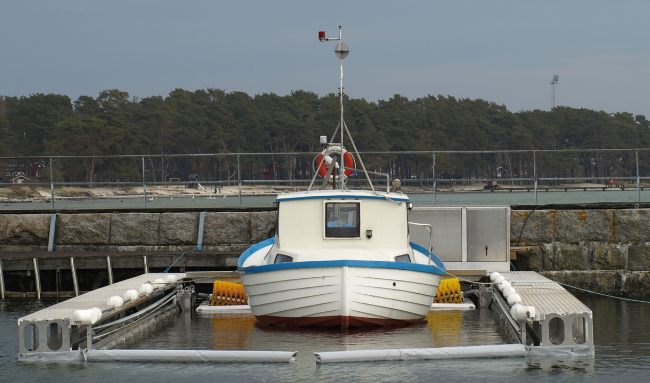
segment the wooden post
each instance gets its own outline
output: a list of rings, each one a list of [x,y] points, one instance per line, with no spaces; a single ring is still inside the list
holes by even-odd
[[[0,290],[1,296],[0,298],[3,299],[5,298],[5,285],[2,267],[2,260],[0,257]]]
[[[79,296],[79,288],[78,283],[76,270],[74,262],[74,257],[70,257],[70,262],[71,270],[73,281],[75,296]]]
[[[106,257],[107,261],[108,279],[108,281],[109,285],[113,284],[113,274],[112,270],[111,257],[109,256]]]
[[[41,298],[41,286],[39,270],[38,264],[38,260],[37,258],[33,258],[34,270],[36,287],[37,297],[38,300],[42,299]]]

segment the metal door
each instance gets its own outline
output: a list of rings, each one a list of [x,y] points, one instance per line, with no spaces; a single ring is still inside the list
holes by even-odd
[[[444,262],[462,262],[462,217],[461,208],[437,208],[435,209],[413,209],[410,213],[409,218],[409,222],[413,222],[432,225],[432,234],[433,253],[436,255]],[[429,246],[429,233],[424,227],[409,225],[410,240],[426,248]]]
[[[467,243],[468,247],[467,252],[469,262],[502,262],[508,260],[507,247],[507,231],[506,208],[467,208],[466,216],[467,222]]]

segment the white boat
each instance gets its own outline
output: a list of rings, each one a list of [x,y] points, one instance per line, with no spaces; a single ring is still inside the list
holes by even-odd
[[[409,241],[408,213],[412,205],[406,195],[388,190],[384,192],[376,190],[361,159],[343,118],[343,97],[341,93],[341,120],[330,142],[323,136],[320,141],[324,146],[323,152],[314,161],[314,177],[308,191],[282,194],[277,197],[277,228],[275,237],[254,245],[241,255],[238,261],[238,268],[251,310],[260,322],[273,325],[335,327],[340,328],[407,324],[422,320],[428,312],[446,267],[430,250]],[[370,190],[348,190],[346,182],[354,170],[368,178]],[[342,86],[342,61],[350,50],[342,42],[339,28],[339,39],[326,39],[322,31],[319,39],[339,41],[335,52],[341,63],[341,90]],[[343,146],[345,131],[363,169],[355,169],[352,155]],[[320,189],[326,189],[328,182],[332,182],[332,190],[311,190],[318,173],[325,179]],[[340,143],[333,142],[340,127]],[[336,161],[337,156],[343,159],[341,165]]]
[[[324,190],[320,191],[288,193],[277,196],[278,218],[276,236],[251,247],[239,258],[238,267],[251,309],[259,321],[269,324],[296,326],[338,327],[342,328],[413,323],[425,317],[432,303],[445,268],[441,261],[423,247],[409,242],[407,215],[410,204],[404,194],[361,191]]]

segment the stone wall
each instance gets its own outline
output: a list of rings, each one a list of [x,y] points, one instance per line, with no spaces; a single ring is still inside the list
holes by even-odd
[[[514,263],[518,270],[537,271],[554,280],[587,289],[610,294],[650,297],[650,209],[595,209],[591,210],[512,210],[510,226],[511,244],[516,246],[521,233],[521,245],[539,245],[535,250],[519,253]],[[54,241],[56,253],[92,252],[185,251],[193,249],[197,243],[200,212],[142,213],[107,213],[58,214]],[[187,257],[187,266],[234,267],[239,253],[251,245],[271,237],[275,223],[275,211],[259,212],[206,212],[203,241],[203,252],[233,252],[219,257],[203,253],[193,253],[193,257]],[[3,253],[47,253],[51,218],[50,214],[0,214],[0,259]],[[138,267],[142,262],[142,257],[133,256],[113,260],[115,268]],[[150,267],[167,267],[178,254],[161,254],[150,259]],[[5,269],[21,270],[30,268],[31,259],[22,258],[5,263]],[[66,268],[64,263],[47,257],[40,262],[42,269]],[[80,258],[78,268],[95,268]]]
[[[540,245],[537,249],[518,254],[515,264],[518,270],[538,271],[552,279],[579,287],[604,293],[641,296],[650,295],[650,215],[650,209],[595,209],[593,210],[538,210],[533,212],[526,210],[512,211],[510,227],[511,237],[511,245],[516,246],[521,235],[521,245]]]
[[[200,212],[189,212],[185,213],[107,213],[85,214],[58,214],[54,241],[55,251],[106,251],[175,250],[195,247],[198,239],[199,220]],[[268,238],[272,233],[275,222],[275,212],[207,212],[204,225],[203,250],[237,251]],[[47,251],[50,231],[51,216],[47,214],[0,214],[0,252],[18,252]]]

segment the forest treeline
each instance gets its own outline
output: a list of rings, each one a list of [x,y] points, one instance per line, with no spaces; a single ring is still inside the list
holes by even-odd
[[[308,152],[321,150],[319,135],[332,135],[339,118],[339,97],[333,94],[322,96],[306,91],[295,91],[288,95],[263,94],[252,96],[242,92],[229,92],[213,88],[191,92],[178,88],[165,97],[157,96],[139,99],[117,89],[102,91],[98,97],[82,96],[73,101],[67,95],[49,94],[33,94],[28,97],[0,97],[0,157],[65,155],[91,156],[117,154],[160,155],[164,157],[147,157],[148,179],[155,181],[172,177],[184,178],[194,171],[209,179],[228,179],[234,176],[236,158],[210,157],[164,158],[171,154],[261,152],[275,154],[267,156],[242,157],[243,178],[289,179],[304,178],[310,174],[312,156],[278,156],[283,152]],[[389,99],[372,102],[361,99],[345,99],[345,119],[359,151],[453,150],[458,151],[485,150],[604,149],[648,148],[650,141],[650,122],[642,115],[557,107],[550,111],[539,110],[512,112],[502,105],[480,99],[458,99],[448,96],[430,96],[412,99],[397,95]],[[537,154],[538,176],[592,176],[603,177],[635,175],[635,152],[586,152]],[[436,177],[491,177],[498,168],[510,177],[532,176],[532,154],[497,154],[438,155],[436,162]],[[56,176],[66,181],[87,180],[103,181],[141,178],[141,160],[100,159],[58,160]],[[431,155],[368,155],[367,166],[374,170],[392,172],[396,177],[431,177]],[[650,155],[641,151],[641,170],[650,170]],[[3,160],[2,166],[19,166],[27,160]]]

